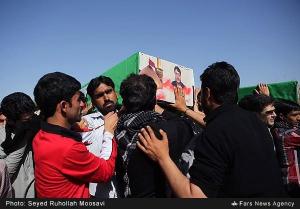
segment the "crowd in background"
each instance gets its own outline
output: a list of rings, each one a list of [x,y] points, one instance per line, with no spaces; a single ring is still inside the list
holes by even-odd
[[[254,92],[238,101],[237,93],[240,83],[239,75],[231,64],[224,62],[216,62],[206,68],[200,77],[201,89],[196,95],[193,107],[186,107],[184,85],[174,85],[175,104],[156,100],[157,86],[152,78],[145,75],[130,75],[122,81],[119,91],[121,95],[117,95],[114,83],[111,78],[104,76],[95,77],[88,83],[87,92],[92,104],[87,104],[86,97],[80,90],[82,84],[73,77],[60,72],[49,73],[40,78],[34,89],[34,101],[27,95],[21,92],[17,92],[7,95],[1,102],[0,123],[0,194],[2,198],[124,198],[147,197],[194,197],[198,198],[213,197],[300,197],[300,131],[299,127],[300,117],[300,105],[292,101],[271,98],[267,84],[258,84]],[[118,96],[122,96],[122,104],[118,104]]]

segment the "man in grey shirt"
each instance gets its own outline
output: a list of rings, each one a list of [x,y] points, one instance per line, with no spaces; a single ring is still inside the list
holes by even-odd
[[[13,197],[21,198],[28,197],[34,198],[34,175],[31,142],[38,128],[39,121],[34,114],[36,107],[31,98],[27,95],[21,92],[17,92],[9,95],[4,98],[1,103],[1,111],[6,118],[5,125],[0,126],[0,158],[4,160],[6,164],[11,182],[13,186]],[[33,121],[38,125],[33,125]]]

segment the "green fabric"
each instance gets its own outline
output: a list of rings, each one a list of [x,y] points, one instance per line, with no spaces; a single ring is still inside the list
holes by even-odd
[[[133,73],[133,74],[137,74],[138,72],[139,58],[139,53],[136,53],[134,54],[123,61],[119,63],[111,68],[107,70],[104,73],[100,74],[111,78],[113,81],[115,85],[115,89],[118,94],[119,94],[120,86],[122,81],[129,75]],[[86,89],[88,85],[88,83],[84,85],[81,87],[82,92],[86,93]],[[122,103],[122,99],[121,96],[118,96],[118,103],[120,104]],[[87,94],[87,99],[89,104],[91,101],[90,97]]]
[[[284,99],[293,101],[297,103],[298,103],[298,82],[296,81],[287,81],[289,82],[285,82],[268,84],[270,95],[275,99]],[[252,94],[256,86],[253,86],[249,87],[239,88],[238,94],[239,100],[243,98],[244,96]]]
[[[128,75],[132,74],[139,74],[139,51],[118,64],[102,73],[102,75],[109,77],[114,81],[115,85],[115,91],[119,94],[120,87],[121,83]],[[298,81],[290,81],[278,83],[268,84],[271,96],[276,99],[285,99],[293,101],[298,103],[298,94],[299,96],[298,87]],[[253,91],[257,86],[252,86],[250,87],[246,87],[240,88],[238,92],[238,96],[239,100],[245,96],[253,93]],[[88,83],[82,86],[81,91],[86,94],[86,90]],[[122,103],[122,99],[120,95],[118,95],[118,103],[120,104]],[[92,102],[87,94],[88,103]]]

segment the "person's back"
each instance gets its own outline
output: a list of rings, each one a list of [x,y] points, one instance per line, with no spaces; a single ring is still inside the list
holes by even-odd
[[[195,150],[195,157],[199,160],[195,162],[195,168],[192,167],[191,174],[193,177],[192,181],[201,181],[201,184],[211,186],[202,188],[207,196],[228,197],[249,197],[278,196],[278,194],[282,194],[279,169],[276,160],[271,137],[265,125],[253,114],[241,109],[235,105],[223,105],[207,116],[207,126],[204,133],[203,138]],[[213,164],[200,157],[204,155],[208,155],[214,160]],[[201,170],[201,179],[195,178]]]
[[[237,92],[240,81],[239,76],[233,66],[225,62],[217,62],[206,68],[200,78],[202,82],[201,87],[201,106],[205,114],[206,125],[200,140],[198,140],[195,149],[195,159],[192,166],[189,171],[191,178],[189,179],[182,175],[168,154],[168,149],[167,145],[168,135],[161,130],[162,140],[157,140],[150,128],[141,131],[140,139],[138,147],[152,159],[157,161],[163,170],[174,193],[179,197],[195,197],[199,198],[214,197],[276,197],[284,195],[283,188],[280,179],[280,172],[273,148],[271,139],[266,126],[254,114],[241,109],[236,105],[237,101]]]
[[[132,148],[134,149],[129,152],[128,145],[124,137],[118,139],[118,152],[117,175],[119,184],[118,184],[121,195],[126,191],[126,184],[127,182],[131,192],[125,196],[127,197],[171,197],[171,192],[168,186],[163,173],[159,166],[152,161],[139,149]],[[130,140],[135,143],[137,139],[137,135],[140,129],[148,125],[154,129],[159,136],[158,130],[161,129],[168,133],[173,139],[169,141],[170,153],[173,160],[178,164],[182,153],[187,144],[189,143],[193,136],[193,132],[190,126],[181,118],[169,120],[165,120],[161,118],[153,121],[137,123],[133,126],[119,125],[116,133],[121,135],[126,131],[131,136]],[[128,153],[128,163],[122,160],[126,153]],[[126,172],[127,172],[128,182],[123,181]],[[121,116],[120,123],[123,121]],[[140,112],[141,116],[144,112]],[[154,112],[150,114],[158,114]],[[130,118],[126,121],[130,120]]]
[[[162,171],[159,166],[154,163],[143,153],[136,146],[140,129],[146,126],[150,126],[159,134],[158,130],[163,129],[174,138],[170,142],[170,153],[175,162],[178,162],[183,150],[193,136],[193,129],[183,120],[181,118],[169,120],[164,119],[163,116],[158,113],[154,112],[154,107],[156,103],[156,85],[152,78],[145,75],[131,75],[121,83],[120,93],[123,99],[124,113],[120,118],[115,134],[118,144],[117,178],[119,182],[118,186],[121,194],[122,194],[126,197],[167,197],[171,194]]]

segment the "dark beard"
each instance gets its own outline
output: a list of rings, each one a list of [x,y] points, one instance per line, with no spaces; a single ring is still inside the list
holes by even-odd
[[[115,104],[115,103],[111,101],[107,101],[103,106],[103,108],[98,108],[99,111],[104,115],[108,114],[110,112],[115,112],[116,108],[117,108],[117,104]],[[107,108],[106,105],[107,105],[110,104]]]

